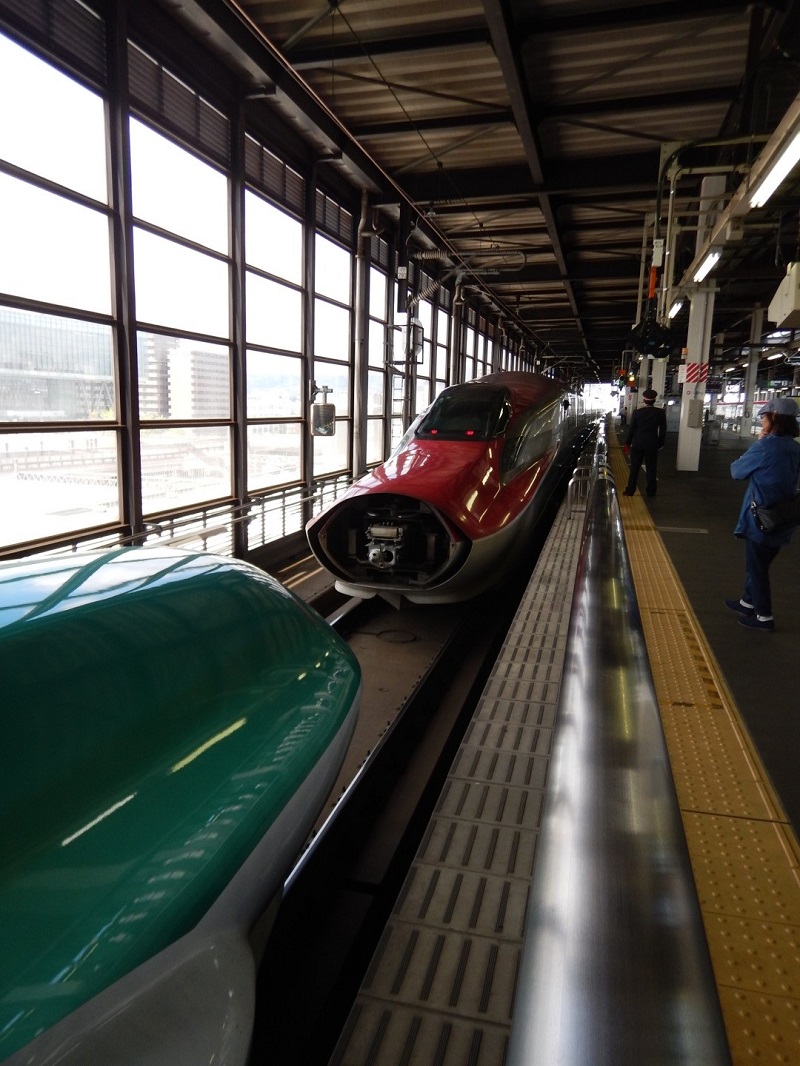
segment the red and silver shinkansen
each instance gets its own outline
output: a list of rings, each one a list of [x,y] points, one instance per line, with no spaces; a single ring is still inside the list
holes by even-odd
[[[404,597],[414,603],[446,603],[468,599],[507,579],[530,549],[531,533],[553,492],[572,467],[572,461],[595,430],[597,412],[586,410],[585,399],[551,378],[528,372],[499,372],[445,389],[425,412],[416,418],[389,458],[350,487],[345,494],[308,523],[306,530],[311,549],[323,566],[335,576],[338,591],[361,598],[379,595],[398,606]]]

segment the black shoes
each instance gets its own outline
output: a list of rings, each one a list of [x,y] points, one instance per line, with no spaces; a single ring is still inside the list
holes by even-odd
[[[726,607],[739,615],[739,623],[747,628],[765,632],[773,632],[775,627],[773,618],[762,620],[758,618],[753,607],[742,604],[741,600],[726,599],[724,602]]]
[[[755,612],[753,607],[744,605],[740,600],[726,599],[724,602],[726,607],[742,616],[754,616]]]
[[[773,632],[775,628],[774,621],[772,618],[764,620],[760,619],[754,614],[748,616],[743,615],[739,617],[739,624],[749,629],[767,632]]]

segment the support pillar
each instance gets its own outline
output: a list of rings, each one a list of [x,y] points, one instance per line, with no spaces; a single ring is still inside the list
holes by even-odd
[[[658,394],[659,399],[656,402],[657,406],[665,406],[665,398],[664,394],[665,388],[667,360],[659,358],[651,360],[651,386]]]
[[[715,293],[714,287],[709,287],[695,292],[691,297],[687,341],[687,378],[684,382],[680,417],[676,470],[698,470],[703,421],[703,410]]]
[[[691,296],[687,341],[686,378],[684,382],[680,416],[678,448],[676,466],[678,470],[698,470],[704,413],[703,409],[709,363],[709,355],[716,285],[712,282],[696,290]],[[725,189],[724,175],[709,175],[702,180],[696,249],[697,253],[712,231],[718,215]]]
[[[740,439],[750,441],[752,436],[751,429],[752,425],[753,403],[755,395],[757,374],[760,357],[760,347],[764,316],[765,312],[763,307],[757,306],[753,311],[751,322],[750,341],[750,349],[745,381],[745,392],[742,418],[740,422],[739,433]]]
[[[356,386],[353,399],[353,441],[351,465],[351,472],[354,480],[358,479],[366,469],[367,441],[367,421],[366,398],[368,394],[368,336],[367,331],[369,290],[370,236],[367,230],[369,206],[365,192],[362,196],[361,222],[359,226],[355,264],[354,305],[354,340],[353,369]]]

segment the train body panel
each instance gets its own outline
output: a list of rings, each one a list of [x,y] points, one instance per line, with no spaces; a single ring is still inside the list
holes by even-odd
[[[582,401],[548,377],[523,372],[494,374],[445,390],[412,425],[390,458],[350,487],[348,491],[307,525],[308,542],[318,559],[336,577],[336,587],[347,594],[367,597],[379,595],[396,604],[404,597],[413,602],[453,602],[470,598],[507,577],[521,559],[533,528],[568,463],[593,430],[595,413],[582,411]]]
[[[0,758],[0,925],[4,949],[0,956],[0,1057],[11,1062],[101,1062],[112,1044],[138,1050],[130,1062],[193,1061],[185,1045],[203,1031],[204,1062],[210,1046],[221,1048],[217,1061],[244,1061],[221,1049],[247,1045],[252,1018],[253,926],[280,889],[334,783],[354,728],[360,694],[360,670],[350,650],[314,612],[267,575],[248,564],[199,553],[143,548],[0,565],[0,651],[5,739]],[[200,976],[222,995],[215,1008],[195,984]],[[199,1009],[193,1038],[186,1017],[187,1003]]]

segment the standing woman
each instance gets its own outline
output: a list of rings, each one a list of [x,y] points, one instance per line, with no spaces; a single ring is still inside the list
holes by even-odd
[[[730,466],[732,477],[737,480],[751,479],[742,504],[734,535],[745,540],[745,578],[744,591],[740,600],[725,600],[726,606],[739,614],[739,623],[751,629],[769,632],[774,631],[769,574],[769,567],[783,545],[790,541],[792,528],[765,534],[759,527],[751,506],[752,499],[759,505],[770,506],[797,494],[800,477],[800,445],[794,439],[800,432],[797,419],[798,405],[791,397],[770,400],[760,411],[762,427],[758,440]]]

